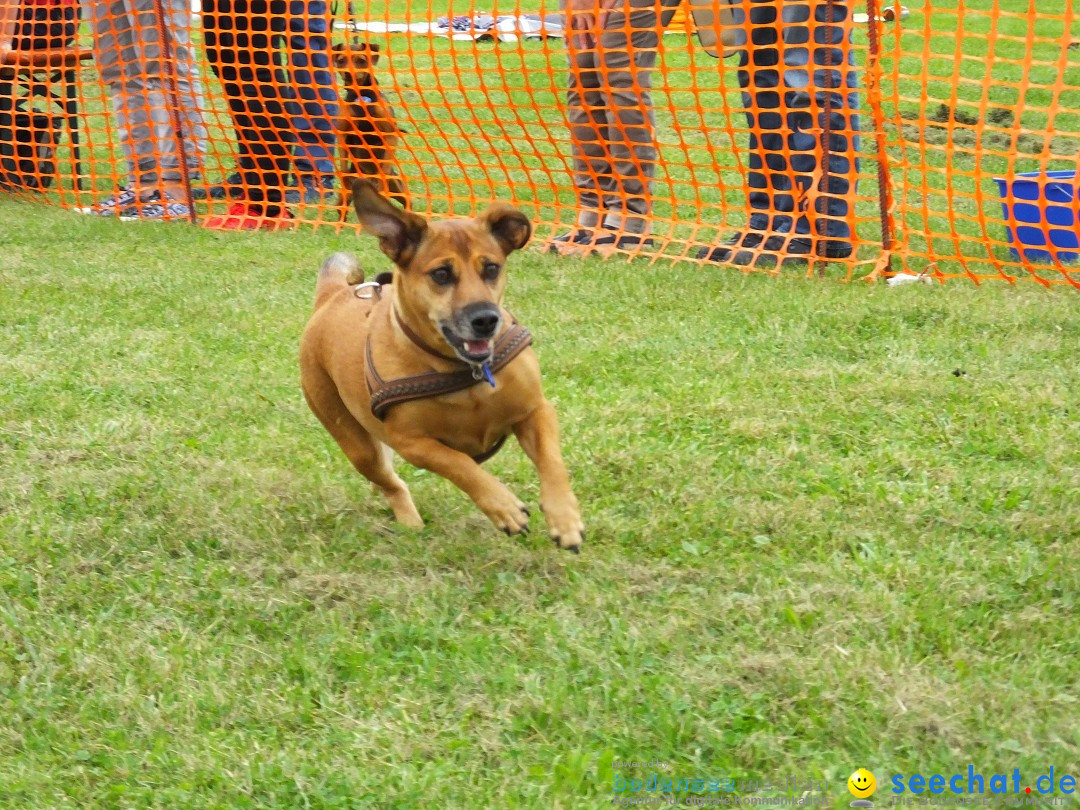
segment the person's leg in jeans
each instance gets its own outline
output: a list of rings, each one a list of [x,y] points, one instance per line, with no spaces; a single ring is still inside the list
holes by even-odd
[[[334,122],[338,114],[339,99],[335,77],[331,69],[329,34],[332,22],[327,0],[289,0],[288,31],[285,52],[291,75],[291,87],[295,95],[288,106],[297,140],[294,150],[293,161],[304,202],[315,203],[323,201],[328,190],[333,188],[336,138]]]
[[[166,25],[174,69],[177,110],[184,136],[184,149],[189,175],[197,178],[201,173],[208,135],[203,118],[203,112],[206,108],[202,84],[200,79],[191,37],[194,19],[191,0],[163,0],[166,17]],[[181,182],[179,155],[174,138],[167,154],[163,156],[160,168],[165,182]],[[162,75],[160,82],[167,88],[168,78]],[[151,45],[147,44],[145,52],[150,53]]]
[[[594,48],[571,48],[569,55],[571,68],[567,97],[567,114],[572,140],[574,181],[578,199],[578,229],[552,240],[553,249],[565,253],[586,253],[599,246],[632,249],[648,242],[651,188],[657,159],[650,89],[659,36],[658,26],[667,25],[678,0],[630,0],[629,7],[616,8],[608,15]]]
[[[602,87],[602,76],[599,69],[600,56],[597,47],[590,47],[578,37],[572,41],[569,32],[567,38],[569,71],[566,101],[566,112],[571,142],[573,180],[577,201],[577,228],[552,240],[552,248],[561,249],[573,245],[591,245],[601,227],[602,197],[613,189],[614,173],[606,141],[608,125],[606,100]],[[566,11],[566,1],[562,0],[561,7]]]
[[[845,0],[834,2],[831,20],[828,7],[819,0],[813,7],[814,21],[813,84],[823,129],[826,109],[829,113],[829,127],[827,172],[828,184],[822,183],[811,213],[796,223],[796,232],[826,238],[816,241],[816,253],[826,257],[846,258],[852,251],[852,236],[849,218],[859,170],[859,75],[855,68],[855,52],[850,46],[853,29],[850,3]],[[792,158],[793,168],[803,177],[810,159],[820,166],[819,153],[808,145]]]
[[[858,168],[858,78],[854,69],[854,55],[849,46],[850,10],[847,0],[834,0],[832,21],[828,19],[828,5],[822,0],[782,4],[781,19],[777,20],[778,4],[769,0],[750,0],[751,41],[740,57],[739,79],[750,133],[747,180],[751,213],[747,228],[719,247],[700,251],[701,258],[747,265],[763,253],[786,256],[812,253],[840,259],[850,255],[849,197],[854,191]],[[830,133],[825,139],[826,109]],[[822,162],[827,147],[828,163]]]
[[[180,201],[183,196],[178,140],[169,111],[170,104],[165,89],[165,68],[158,36],[157,21],[152,0],[94,0],[85,4],[94,31],[95,57],[103,80],[109,85],[113,111],[128,168],[126,188],[114,197],[103,201],[87,211],[106,215],[119,214],[123,217],[161,219],[187,216],[191,211]],[[201,95],[188,36],[191,19],[190,7],[182,0],[166,0],[166,30],[172,45],[181,125],[189,171],[198,176],[207,135],[201,119]]]
[[[626,6],[612,11],[600,37],[600,51],[605,69],[602,76],[605,98],[607,150],[614,170],[610,190],[602,201],[606,210],[603,223],[606,228],[621,232],[620,247],[633,247],[643,243],[651,227],[651,194],[658,156],[651,91],[653,71],[656,63],[660,29],[668,24],[679,0],[631,0]]]
[[[284,30],[285,0],[204,0],[203,12],[204,42],[206,56],[226,95],[237,138],[244,202],[230,210],[230,217],[211,217],[203,223],[209,227],[263,227],[258,218],[288,216],[283,207],[283,184],[290,164],[291,126],[284,106],[287,78],[273,62],[276,46]]]
[[[111,103],[117,123],[124,153],[127,160],[127,175],[118,192],[88,208],[77,209],[82,212],[104,215],[114,215],[138,199],[138,191],[135,187],[134,144],[129,141],[130,130],[123,121],[122,116],[125,108],[124,85],[129,64],[137,64],[138,55],[135,46],[134,21],[128,13],[126,0],[82,0],[84,17],[89,21],[93,37],[94,60],[102,81],[108,86]]]
[[[237,85],[237,79],[241,58],[247,66],[253,60],[248,51],[249,39],[246,4],[238,11],[230,0],[201,0],[201,22],[205,55],[212,71],[222,83],[231,115],[245,115],[244,107],[238,100],[240,91]],[[255,164],[249,152],[249,143],[238,138],[236,145],[238,170],[227,177],[222,184],[194,189],[196,199],[212,198],[221,199],[228,197],[244,199],[244,170],[252,170]],[[234,118],[234,130],[238,130]]]
[[[127,109],[121,113],[131,131],[129,142],[134,143],[135,185],[140,191],[140,200],[151,204],[147,206],[135,205],[120,212],[121,217],[187,216],[190,212],[185,205],[170,205],[166,200],[180,201],[184,200],[183,177],[180,168],[180,148],[169,110],[171,103],[163,51],[159,40],[154,0],[126,0],[133,14],[141,59],[138,64],[127,66],[124,97]],[[192,17],[189,0],[163,0],[166,34],[169,38],[178,116],[183,133],[183,149],[189,176],[199,177],[207,134],[201,117],[202,95],[190,39]]]

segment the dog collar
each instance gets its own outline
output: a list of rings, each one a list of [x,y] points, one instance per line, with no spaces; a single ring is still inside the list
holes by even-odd
[[[365,347],[365,381],[369,392],[371,413],[379,420],[383,422],[389,409],[396,404],[441,396],[470,388],[484,378],[494,388],[494,373],[508,365],[533,342],[529,330],[517,323],[511,316],[511,327],[494,342],[492,361],[479,367],[453,372],[428,372],[385,381],[379,374],[375,365],[369,331]],[[382,286],[391,282],[390,274],[380,274],[375,281],[354,285],[354,294],[359,298],[373,301],[368,318],[376,306],[382,302]],[[418,347],[445,360],[445,356],[430,349],[401,319],[391,299],[386,302],[391,307],[405,333]],[[497,453],[507,439],[505,435],[496,440],[488,449],[473,458],[479,464]]]
[[[467,389],[477,384],[479,380],[469,368],[454,372],[428,372],[385,381],[379,374],[375,366],[370,338],[366,344],[366,380],[371,398],[371,412],[382,421],[390,407],[404,402],[435,397]],[[532,336],[529,330],[515,322],[495,343],[493,359],[487,369],[487,376],[504,368],[532,343]],[[490,381],[495,382],[491,375]]]
[[[374,362],[370,334],[366,343],[366,380],[371,399],[371,412],[382,421],[390,407],[408,401],[435,397],[466,389],[484,380],[494,387],[494,373],[505,367],[532,343],[532,336],[528,329],[512,320],[511,325],[495,342],[491,361],[482,365],[451,372],[427,372],[386,381],[379,375]],[[421,342],[411,338],[420,347],[446,360],[445,356],[432,351]]]
[[[493,389],[496,385],[491,368],[491,360],[483,363],[468,363],[457,356],[449,357],[427,345],[406,323],[395,306],[393,309],[396,321],[403,332],[415,345],[430,354],[448,362],[466,363],[471,369],[473,379],[477,381],[486,380]]]
[[[391,406],[409,401],[435,397],[466,389],[484,380],[495,388],[494,373],[505,367],[532,343],[531,332],[511,317],[511,327],[495,341],[491,362],[478,365],[467,364],[458,357],[449,358],[428,346],[402,319],[392,299],[386,300],[404,334],[420,349],[445,361],[455,361],[469,366],[469,369],[453,372],[429,372],[385,381],[378,373],[375,367],[369,332],[365,347],[366,359],[366,381],[370,397],[370,407],[374,416],[382,422]],[[374,281],[353,285],[355,297],[382,303],[382,287],[391,285],[392,273],[379,273]],[[491,457],[503,445],[504,437],[475,459],[478,463]]]

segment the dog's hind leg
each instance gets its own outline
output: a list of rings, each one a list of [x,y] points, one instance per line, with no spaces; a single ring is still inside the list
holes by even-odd
[[[386,497],[398,522],[412,528],[421,528],[424,524],[415,506],[407,486],[392,470],[390,449],[372,437],[352,415],[342,400],[331,378],[319,367],[312,363],[303,363],[302,386],[310,408],[341,448],[356,470],[372,482]]]

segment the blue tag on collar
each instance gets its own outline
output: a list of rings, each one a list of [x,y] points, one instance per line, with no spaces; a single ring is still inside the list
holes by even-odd
[[[361,91],[360,98],[366,102],[370,103],[374,103],[378,100],[376,96],[373,92],[369,91]]]
[[[485,378],[490,385],[494,388],[496,384],[491,371],[490,367],[488,363],[484,363],[482,366],[482,370]]]

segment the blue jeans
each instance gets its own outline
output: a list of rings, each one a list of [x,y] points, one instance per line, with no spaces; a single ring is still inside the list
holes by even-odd
[[[858,82],[853,53],[848,44],[849,0],[834,0],[832,21],[824,0],[791,3],[772,0],[750,0],[751,43],[740,54],[739,80],[744,108],[751,129],[749,149],[750,228],[778,233],[811,234],[811,225],[804,209],[797,205],[809,188],[827,146],[828,183],[820,183],[815,208],[818,235],[846,241],[852,237],[846,221],[850,206],[847,196],[854,192],[858,169]],[[829,138],[816,134],[824,131],[826,103],[829,108]],[[812,29],[814,33],[812,84],[809,46]],[[811,108],[811,92],[816,102],[818,122]],[[779,27],[775,19],[779,8],[782,14]],[[778,27],[784,46],[778,47]],[[811,12],[818,25],[811,29]]]
[[[329,38],[331,19],[326,0],[289,0],[288,41],[287,53],[293,86],[298,95],[286,104],[297,139],[293,162],[298,174],[335,175],[334,159],[336,140],[334,121],[338,114],[339,98],[334,74],[331,70]]]

